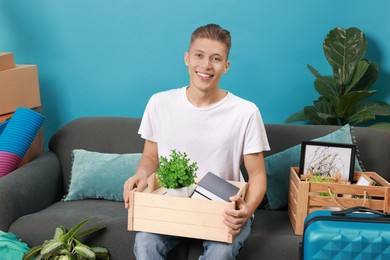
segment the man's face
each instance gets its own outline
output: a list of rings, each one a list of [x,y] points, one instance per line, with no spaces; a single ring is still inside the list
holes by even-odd
[[[190,79],[190,86],[194,87],[202,91],[208,91],[218,89],[221,75],[229,70],[230,63],[227,59],[228,53],[227,46],[223,43],[218,41],[205,38],[197,38],[191,45],[189,51],[185,53],[185,63],[188,68]]]

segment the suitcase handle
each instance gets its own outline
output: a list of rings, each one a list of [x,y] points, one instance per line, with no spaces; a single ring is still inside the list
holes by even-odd
[[[390,214],[371,209],[366,207],[360,206],[355,206],[357,207],[353,207],[338,211],[333,211],[332,210],[331,215],[336,216],[344,216],[351,213],[356,212],[360,212],[371,213],[386,217],[390,217]]]

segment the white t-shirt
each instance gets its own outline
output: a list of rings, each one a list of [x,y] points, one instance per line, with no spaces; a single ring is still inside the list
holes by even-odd
[[[143,138],[157,143],[159,156],[169,157],[172,149],[182,152],[186,152],[191,162],[197,162],[198,166],[197,176],[202,177],[209,171],[227,180],[243,181],[240,166],[243,160],[243,155],[265,151],[270,149],[261,115],[255,104],[238,97],[229,92],[222,100],[208,107],[197,108],[190,103],[186,95],[186,87],[157,93],[151,97],[144,112],[139,132]]]

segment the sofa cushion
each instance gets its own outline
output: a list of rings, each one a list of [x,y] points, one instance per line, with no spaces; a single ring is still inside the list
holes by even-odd
[[[138,135],[138,131],[141,120],[140,118],[114,117],[98,117],[83,117],[71,121],[59,129],[50,139],[48,146],[49,150],[55,153],[58,157],[61,163],[63,186],[63,191],[66,193],[69,189],[71,168],[72,166],[72,150],[81,148],[90,151],[94,151],[104,153],[115,153],[119,154],[132,153],[142,153],[144,145],[144,140]]]
[[[294,167],[299,166],[300,162],[301,148],[301,144],[299,144],[280,152],[272,155],[265,158],[265,164],[267,175],[267,190],[266,192],[268,204],[266,207],[273,210],[283,208],[287,206],[288,202],[289,183],[290,167]],[[336,143],[353,144],[353,138],[351,134],[351,128],[349,125],[345,125],[336,131],[320,138],[313,139],[313,141],[331,142]],[[359,160],[355,157],[355,171],[363,171],[359,164]]]
[[[141,153],[125,154],[119,154],[92,152],[81,149],[76,149],[71,152],[73,158],[71,172],[71,177],[68,194],[64,196],[64,201],[88,199],[102,199],[118,201],[123,201],[123,185],[126,180],[135,173],[136,168],[141,157]]]

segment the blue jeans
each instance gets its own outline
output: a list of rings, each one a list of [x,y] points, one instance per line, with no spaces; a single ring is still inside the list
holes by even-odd
[[[181,237],[170,236],[143,232],[138,232],[136,235],[134,247],[134,252],[137,260],[155,260],[166,259],[168,252],[178,245],[182,239]],[[223,260],[236,259],[236,257],[243,246],[245,241],[249,236],[251,231],[251,227],[253,219],[251,217],[242,228],[240,233],[236,235],[233,241],[231,244],[213,241],[203,241],[204,253],[199,258],[199,260],[207,260],[205,259],[216,260],[220,259]]]

